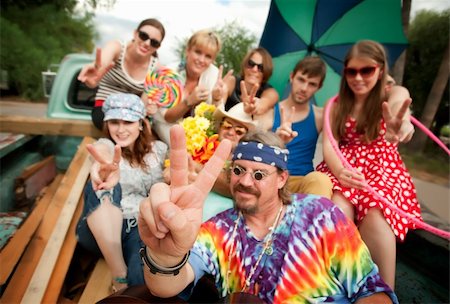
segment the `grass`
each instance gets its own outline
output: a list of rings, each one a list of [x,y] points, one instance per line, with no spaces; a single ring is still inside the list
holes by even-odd
[[[450,186],[450,163],[449,156],[439,147],[431,146],[427,146],[423,153],[419,153],[415,151],[411,151],[407,146],[401,146],[399,150],[403,160],[412,176],[418,178],[428,181],[446,186]]]

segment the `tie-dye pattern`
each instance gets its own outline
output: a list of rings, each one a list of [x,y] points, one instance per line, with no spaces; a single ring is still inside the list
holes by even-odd
[[[293,203],[288,206],[286,213],[275,231],[272,247],[273,251],[271,255],[264,255],[252,279],[249,292],[256,294],[267,303],[320,303],[324,302],[343,303],[353,302],[357,299],[378,292],[386,292],[396,304],[396,296],[380,278],[377,267],[372,261],[368,250],[362,241],[356,228],[330,200],[316,196],[295,194],[293,198]],[[235,255],[229,253],[232,246],[230,239],[238,213],[230,209],[218,215],[202,225],[198,238],[192,250],[192,264],[198,280],[204,272],[213,275],[220,295],[226,296],[229,292],[240,292],[250,271],[264,246],[264,240],[257,240],[241,219],[238,226],[234,247]],[[228,288],[226,284],[226,276],[230,256],[232,255]],[[199,261],[204,264],[199,266]]]

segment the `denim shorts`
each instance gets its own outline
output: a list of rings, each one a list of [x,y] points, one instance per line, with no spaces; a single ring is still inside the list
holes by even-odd
[[[144,244],[140,238],[136,219],[124,219],[123,222],[121,235],[122,243],[122,250],[125,262],[127,266],[127,278],[129,286],[144,284],[143,271],[143,263],[140,257],[139,250]],[[77,225],[76,232],[78,240],[81,246],[93,253],[99,257],[103,256],[92,233],[91,232],[87,223],[87,217],[100,206],[100,202],[92,188],[92,184],[89,180],[84,190],[84,205],[83,212]],[[121,192],[120,184],[115,186],[113,194],[113,204],[119,208],[120,208]]]

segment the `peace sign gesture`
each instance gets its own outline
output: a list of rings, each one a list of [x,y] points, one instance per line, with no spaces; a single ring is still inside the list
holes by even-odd
[[[120,174],[119,171],[119,164],[121,157],[121,149],[119,145],[114,146],[114,153],[112,161],[107,161],[102,155],[108,154],[108,149],[106,145],[100,144],[94,145],[90,144],[86,146],[88,151],[94,159],[90,174],[92,185],[94,190],[112,189],[119,181]]]
[[[176,265],[192,246],[196,239],[201,224],[203,203],[227,159],[231,149],[231,143],[227,140],[222,141],[214,154],[199,173],[194,182],[189,185],[188,180],[189,171],[185,137],[183,128],[178,124],[171,128],[170,170],[171,182],[170,186],[164,183],[158,183],[152,186],[149,197],[141,202],[138,226],[141,238],[150,250],[152,258],[160,265]]]
[[[233,70],[229,70],[225,76],[226,77],[222,77],[223,73],[223,65],[220,65],[218,74],[218,78],[216,83],[214,87],[213,86],[212,95],[213,101],[217,103],[222,101],[225,97],[227,97],[228,92],[227,91],[227,83],[232,76]]]
[[[102,51],[101,48],[96,48],[96,57],[95,62],[84,66],[78,77],[78,80],[84,83],[91,88],[95,88],[106,73],[114,66],[114,62],[104,66],[101,59],[102,55]]]
[[[259,87],[259,85],[258,84],[254,84],[252,88],[250,93],[248,93],[244,80],[243,79],[240,83],[241,91],[241,100],[244,104],[244,111],[250,115],[252,115],[256,114],[257,110],[256,98],[255,96]]]
[[[408,98],[403,101],[397,113],[393,115],[389,106],[388,102],[383,102],[382,107],[383,118],[386,124],[386,132],[385,136],[386,140],[392,143],[405,142],[410,140],[414,132],[414,128],[408,118],[407,113],[412,100]]]
[[[284,107],[280,105],[279,110],[280,108],[280,119],[281,117],[280,126],[276,129],[276,134],[282,139],[285,144],[289,143],[292,140],[297,136],[298,136],[298,132],[292,130],[292,123],[294,118],[295,112],[295,106],[290,107],[290,111]]]

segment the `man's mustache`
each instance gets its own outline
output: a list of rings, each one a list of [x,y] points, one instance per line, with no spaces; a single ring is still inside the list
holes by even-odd
[[[242,184],[238,184],[233,187],[234,192],[238,191],[240,192],[252,194],[258,197],[261,195],[261,192],[257,189],[250,187],[243,186]]]

